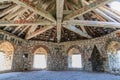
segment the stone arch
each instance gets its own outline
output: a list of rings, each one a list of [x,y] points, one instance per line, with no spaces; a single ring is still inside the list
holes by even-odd
[[[70,47],[69,47],[67,51],[68,59],[68,68],[72,68],[72,55],[75,54],[81,55],[81,61],[80,59],[81,67],[82,69],[83,61],[83,51],[78,45],[74,45]],[[74,52],[75,52],[75,53],[74,54]]]
[[[111,52],[113,52],[111,51],[115,52],[117,52],[115,51],[120,49],[120,42],[116,41],[110,41],[106,46],[107,53]]]
[[[107,45],[107,49],[108,59],[109,71],[113,73],[120,73],[120,42],[119,42],[115,40],[114,42],[114,40],[108,43],[110,44]]]
[[[81,48],[81,47],[78,46],[80,45],[74,45],[70,46],[67,50],[67,55],[71,49],[74,48],[79,50],[79,53],[80,51],[82,55],[84,52]]]
[[[0,45],[4,43],[8,43],[9,45],[13,47],[13,48],[15,52],[16,46],[13,42],[12,42],[5,40],[4,41],[0,41]]]
[[[105,45],[105,49],[108,50],[108,47],[112,44],[110,43],[117,42],[119,43],[120,42],[120,38],[111,38],[107,40]]]
[[[43,45],[38,45],[34,47],[33,52],[34,54],[35,52],[38,48],[44,48],[48,54],[49,52],[50,54],[50,50],[47,46]]]
[[[13,44],[7,41],[1,41],[0,44],[0,52],[1,56],[0,57],[2,57],[2,61],[3,59],[4,64],[1,64],[2,66],[1,71],[3,67],[4,69],[3,70],[11,70],[12,68],[13,57],[15,49]],[[1,61],[1,60],[0,59],[0,61]]]

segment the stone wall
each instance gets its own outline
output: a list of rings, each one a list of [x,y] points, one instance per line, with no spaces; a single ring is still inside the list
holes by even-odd
[[[54,45],[52,49],[52,51],[48,56],[48,60],[47,58],[48,62],[48,70],[67,70],[67,54],[65,52],[64,47],[65,49],[64,45]]]
[[[21,40],[21,44],[19,44],[13,43],[12,39],[10,40],[13,44],[14,45],[16,46],[15,49],[13,61],[13,65],[12,69],[13,71],[17,71],[32,70],[33,68],[33,64],[34,50],[37,48],[42,47],[46,49],[48,53],[47,56],[47,70],[68,70],[68,51],[71,47],[78,46],[79,49],[83,56],[83,70],[90,71],[92,71],[92,64],[90,60],[93,49],[95,45],[98,49],[103,59],[103,63],[104,63],[103,65],[104,69],[106,72],[110,72],[108,60],[107,47],[111,41],[116,41],[120,42],[120,38],[116,36],[116,32],[119,32],[117,31],[115,32],[114,32],[105,36],[100,37],[93,39],[85,40],[73,41],[60,43],[56,43],[40,41],[27,41],[29,42],[25,41],[25,42]]]

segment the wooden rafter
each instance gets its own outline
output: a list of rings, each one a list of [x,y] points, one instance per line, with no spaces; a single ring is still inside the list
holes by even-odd
[[[55,18],[48,12],[43,10],[44,9],[39,10],[36,8],[32,6],[31,6],[28,4],[19,0],[11,0],[14,2],[19,5],[21,5],[21,6],[31,10],[40,15],[53,22],[56,22]]]
[[[66,16],[65,15],[64,20],[69,20],[67,19],[75,18],[84,14],[97,8],[106,4],[111,1],[113,0],[96,0],[96,1],[88,5],[84,6],[84,7],[74,11],[75,12],[72,12]]]
[[[86,30],[85,31],[85,26],[80,26],[83,32],[87,34],[88,34]],[[84,17],[82,16],[81,15],[80,20],[84,20]]]
[[[114,22],[118,22],[111,17],[106,14],[100,10],[99,9],[95,9],[97,10],[94,10],[94,12],[100,15],[106,19],[106,20]]]
[[[3,30],[5,30],[9,28],[11,26],[6,26],[6,28],[5,26]]]
[[[17,35],[19,36],[26,30],[31,26],[25,26],[25,28]]]
[[[34,13],[30,14],[32,15],[28,15],[30,16],[25,19],[28,20],[33,16],[36,14]]]
[[[119,16],[116,14],[108,10],[103,7],[100,7],[99,9],[104,12],[108,15],[116,19],[116,20],[120,22],[120,16]]]
[[[42,28],[38,30],[37,30],[34,32],[28,35],[26,35],[26,39],[30,39],[46,31],[53,28],[55,26],[46,26]]]
[[[111,28],[120,28],[120,23],[114,22],[109,22],[95,21],[91,21],[77,20],[69,20],[71,21],[66,21],[62,23],[66,25],[72,24],[70,25],[76,25],[87,26],[94,27],[98,27]]]
[[[17,6],[18,8],[18,6],[14,4],[15,5],[13,5],[6,9],[2,12],[0,12],[0,17],[1,17],[7,14],[11,11],[15,9]]]
[[[103,6],[103,7],[112,12],[120,16],[120,12],[119,11],[106,6]]]
[[[78,34],[84,37],[88,38],[92,38],[92,37],[82,31],[74,26],[70,25],[66,26],[65,24],[64,27],[65,28]]]
[[[14,20],[19,20],[19,18],[21,15],[23,15],[24,12],[27,11],[28,9],[25,8],[21,11],[20,12],[15,14],[15,15],[12,16],[12,15],[10,19],[14,18]],[[14,17],[15,17],[15,18]]]
[[[14,33],[22,27],[23,26],[20,26],[16,27],[12,33]]]
[[[0,0],[0,2],[9,1],[7,0]]]
[[[16,38],[16,39],[21,41],[26,42],[25,40],[19,37],[18,37],[15,35],[11,33],[0,29],[0,33],[1,32],[5,34],[10,35],[14,38]]]
[[[22,26],[29,25],[27,26],[33,25],[31,26],[38,25],[55,25],[55,23],[50,22],[46,20],[43,20],[35,22],[31,23],[33,22],[26,23],[22,22],[24,23],[14,23],[16,22],[12,20],[10,21],[6,21],[4,20],[0,22],[0,26]]]
[[[118,22],[115,20],[111,17],[106,14],[102,11],[98,9],[97,9],[93,10],[93,11],[98,14],[104,18],[109,21]],[[90,3],[86,2],[88,1],[83,0],[83,3],[87,5],[90,5]]]
[[[56,7],[57,11],[56,9],[57,13],[56,11],[57,15],[56,14],[57,18],[57,41],[60,42],[61,36],[61,31],[62,25],[61,25],[63,17],[63,12],[64,4],[64,0],[56,0],[57,8]]]
[[[28,31],[26,35],[28,35],[35,31],[37,27],[37,25],[33,26],[31,26]]]
[[[25,9],[22,7],[20,8],[14,12],[9,14],[10,15],[4,16],[6,17],[2,19],[6,19],[9,20],[18,15],[22,13]],[[14,15],[13,16],[13,14],[14,14]]]

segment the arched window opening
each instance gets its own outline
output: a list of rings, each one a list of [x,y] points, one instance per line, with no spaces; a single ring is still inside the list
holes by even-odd
[[[0,45],[0,71],[2,71],[11,70],[12,64],[13,55],[14,51],[14,48],[12,44],[6,41],[7,42],[2,42]]]
[[[111,72],[120,73],[120,43],[118,42],[112,41],[110,45],[108,47],[108,55],[109,63],[109,67]]]
[[[46,58],[47,54],[47,51],[42,47],[40,47],[37,49],[36,50],[34,53],[34,57],[33,68],[36,69],[46,69],[47,67],[47,56]]]
[[[72,68],[77,69],[75,68],[80,69],[82,68],[82,56],[79,50],[80,49],[72,48],[68,51],[68,67],[70,68]]]

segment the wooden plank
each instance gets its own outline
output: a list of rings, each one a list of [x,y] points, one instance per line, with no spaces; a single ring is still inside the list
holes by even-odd
[[[61,24],[63,17],[63,12],[64,4],[64,0],[56,0],[56,3],[57,7],[56,5],[57,9],[56,7],[57,11],[56,9],[57,17],[56,15],[57,19],[57,41],[60,42],[61,38],[61,31],[62,25]]]
[[[84,6],[84,7],[79,9],[72,12],[68,15],[64,17],[64,20],[67,20],[72,18],[72,19],[82,15],[97,8],[106,4],[110,2],[110,1],[114,1],[112,0],[96,0],[96,1],[88,5]]]
[[[7,0],[0,0],[0,2],[9,1]]]
[[[100,10],[98,9],[94,10],[94,12],[98,14],[109,21],[118,22],[112,18]]]
[[[16,11],[12,13],[8,14],[10,15],[5,16],[4,20],[5,19],[10,20],[11,19],[25,11],[26,10],[22,7],[20,8]]]
[[[19,36],[26,30],[31,26],[25,26],[25,28],[17,35]]]
[[[80,26],[83,32],[87,34],[88,34],[85,28],[85,26]],[[84,17],[82,16],[78,19],[83,20],[84,20]]]
[[[46,26],[42,28],[38,30],[37,30],[34,32],[28,35],[26,35],[26,39],[30,39],[46,31],[53,28],[55,26]]]
[[[116,14],[108,10],[103,7],[100,7],[99,9],[104,12],[108,15],[112,17],[113,18],[114,18],[118,21],[120,22],[120,16],[119,16]]]
[[[0,17],[1,17],[7,14],[11,11],[18,7],[18,6],[14,4],[15,5],[13,5],[1,12],[0,13]]]
[[[31,26],[27,33],[27,35],[28,35],[36,30],[37,26],[36,24],[35,26]]]
[[[8,7],[12,4],[3,4],[5,5],[0,5],[0,9],[3,9]]]
[[[21,26],[30,25],[28,26],[33,25],[31,26],[38,25],[55,25],[57,24],[44,20],[43,20],[35,22],[31,23],[33,22],[26,23],[28,22],[23,23],[25,22],[21,23],[16,23],[15,21],[11,20],[12,21],[8,21],[2,20],[4,21],[0,21],[0,26]]]
[[[113,9],[107,6],[103,6],[103,7],[112,12],[120,16],[120,11]]]
[[[19,26],[17,27],[16,27],[14,31],[11,33],[14,33],[23,26]]]
[[[74,25],[87,26],[94,27],[98,27],[111,28],[120,28],[120,23],[114,22],[109,22],[95,21],[91,21],[77,20],[69,20],[71,21],[66,21],[62,23],[65,25],[70,25],[68,24]]]
[[[11,0],[17,4],[22,6],[33,11],[38,14],[42,16],[43,17],[44,17],[49,20],[53,22],[56,22],[55,18],[52,16],[53,15],[48,12],[44,10],[43,9],[39,10],[36,8],[32,6],[31,6],[28,4],[19,0]]]
[[[37,13],[34,13],[33,11],[33,13],[29,15],[30,16],[25,19],[28,20],[33,16]]]
[[[97,9],[93,10],[93,11],[101,16],[109,21],[118,22],[115,20],[111,17],[106,14],[102,11],[98,9]],[[83,3],[87,5],[91,4],[87,2],[88,1],[83,0]]]
[[[74,26],[70,25],[66,26],[64,24],[64,28],[65,28],[78,34],[82,36],[87,38],[91,38],[91,36],[90,36],[79,29]]]

